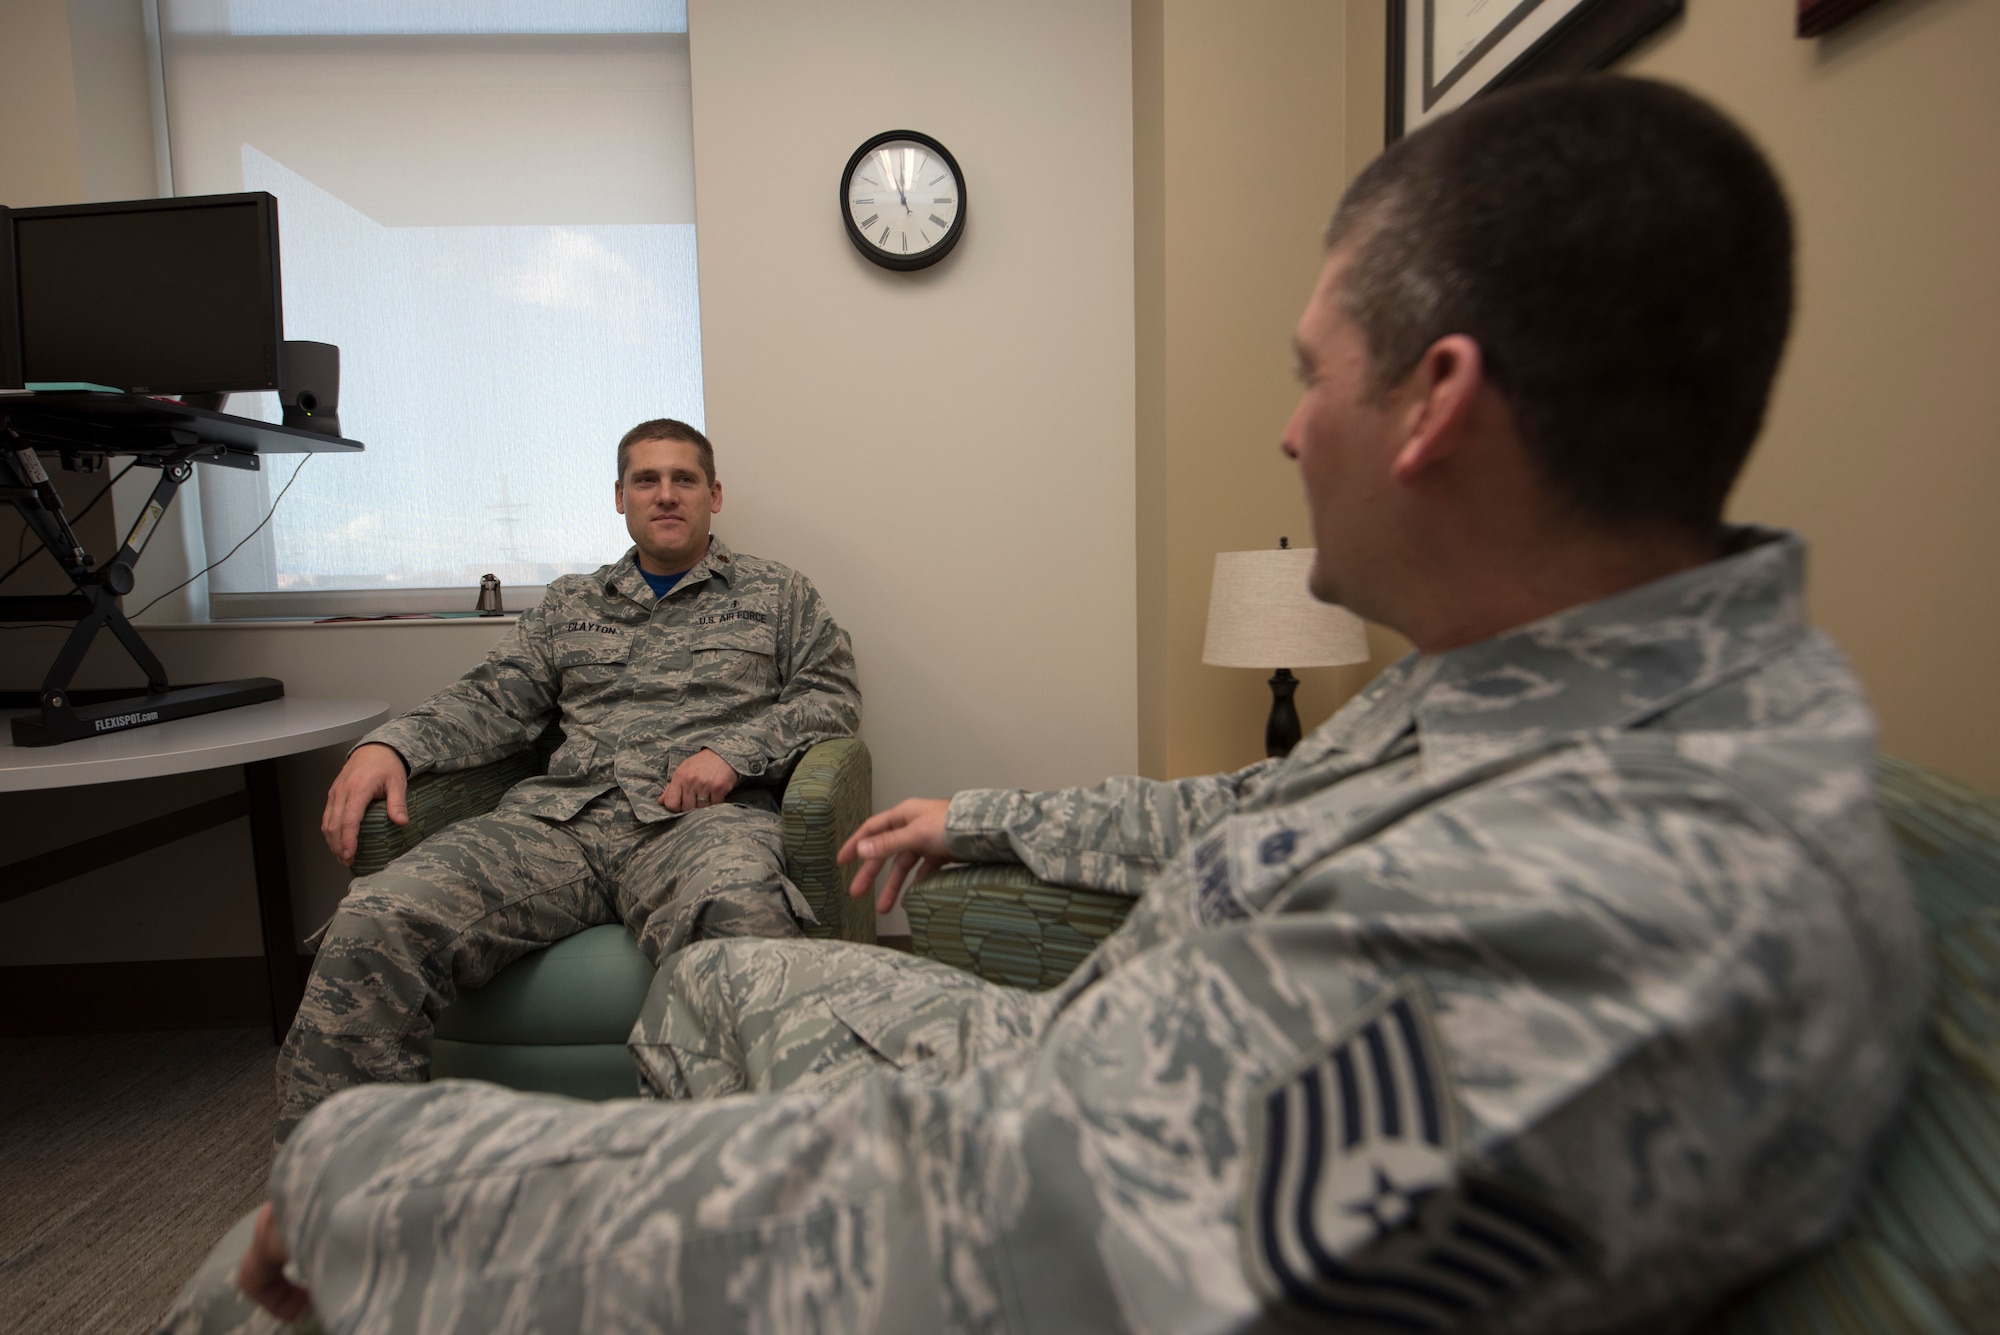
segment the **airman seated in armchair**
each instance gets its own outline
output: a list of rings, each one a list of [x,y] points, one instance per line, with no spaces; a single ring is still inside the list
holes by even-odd
[[[464,816],[356,879],[320,938],[305,995],[279,1055],[279,1142],[325,1097],[359,1083],[419,1083],[429,1075],[434,1018],[463,989],[480,988],[516,959],[600,925],[622,923],[654,966],[691,941],[739,936],[795,937],[818,916],[786,874],[779,801],[783,783],[815,744],[853,735],[861,708],[851,644],[807,579],[779,563],[730,551],[710,530],[724,499],[709,440],[689,424],[661,418],[635,427],[618,443],[614,503],[635,545],[615,564],[557,579],[475,670],[357,744],[329,792],[322,829],[331,850],[352,866],[364,813],[379,800],[392,825],[408,821],[408,783],[531,752],[550,724],[560,722],[560,742],[542,765],[529,763],[490,810]],[[552,973],[581,946],[530,971]]]

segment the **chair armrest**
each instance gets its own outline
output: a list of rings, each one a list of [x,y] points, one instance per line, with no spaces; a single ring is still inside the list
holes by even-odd
[[[410,823],[398,827],[388,817],[385,802],[379,799],[370,804],[361,822],[352,872],[356,877],[371,874],[417,846],[422,840],[464,818],[492,810],[507,791],[522,780],[541,771],[546,758],[539,749],[532,748],[482,766],[447,772],[428,771],[409,780],[407,797]]]
[[[2000,1109],[2000,799],[1919,765],[1883,755],[1877,773],[1877,794],[1930,934],[1932,983],[1927,1022],[1915,1050],[1914,1079],[1898,1119],[1883,1134],[1848,1221],[1829,1247],[1738,1292],[1695,1329],[1696,1335],[1774,1335],[1795,1331],[1989,1331],[2000,1304]]]
[[[1128,897],[1090,890],[1049,885],[1018,864],[996,863],[951,868],[933,875],[904,890],[903,903],[911,925],[913,952],[971,971],[987,981],[1041,991],[1063,981],[1124,919],[1136,901]]]
[[[868,815],[872,805],[872,761],[865,745],[858,737],[826,741],[812,747],[796,766],[784,793],[781,818],[787,875],[801,891],[819,922],[806,928],[807,935],[871,944],[875,941],[875,916],[872,901],[851,899],[846,892],[854,869],[841,867],[834,861],[839,848]]]

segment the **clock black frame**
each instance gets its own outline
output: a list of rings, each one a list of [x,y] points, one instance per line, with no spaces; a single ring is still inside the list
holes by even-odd
[[[863,142],[850,157],[839,178],[839,205],[843,222],[849,239],[864,257],[881,267],[894,271],[914,271],[936,264],[954,249],[964,231],[969,212],[969,192],[964,174],[952,153],[934,137],[912,130],[901,129],[881,132]],[[905,140],[921,144],[941,157],[951,170],[958,187],[958,211],[942,239],[934,246],[914,255],[899,255],[878,249],[856,226],[849,203],[850,184],[856,169],[867,155],[883,144],[898,140]]]

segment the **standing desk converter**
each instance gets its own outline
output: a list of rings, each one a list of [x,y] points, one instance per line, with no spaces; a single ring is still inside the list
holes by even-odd
[[[0,393],[0,498],[10,502],[68,576],[75,592],[59,595],[0,596],[0,622],[51,621],[76,623],[37,692],[0,692],[0,707],[35,709],[10,721],[13,740],[19,746],[48,746],[279,698],[283,684],[265,677],[176,688],[117,602],[134,588],[134,569],[177,490],[191,477],[194,463],[259,471],[261,454],[312,452],[359,453],[361,443],[312,430],[268,424],[152,396],[103,391]],[[111,456],[128,456],[159,471],[159,481],[115,554],[95,563],[72,528],[42,459],[42,453],[55,453],[65,471],[97,472]],[[100,629],[111,631],[146,677],[143,689],[77,692],[69,685]]]

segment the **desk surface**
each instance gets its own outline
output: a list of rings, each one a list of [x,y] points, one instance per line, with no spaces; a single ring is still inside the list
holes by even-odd
[[[0,413],[33,430],[32,437],[38,445],[64,443],[116,453],[157,454],[177,447],[166,434],[174,430],[190,433],[204,443],[254,453],[361,452],[365,446],[352,440],[207,410],[154,396],[103,392],[54,392],[32,394],[0,393]]]
[[[187,773],[288,755],[355,740],[389,716],[388,706],[380,700],[287,698],[45,747],[14,747],[9,730],[0,727],[0,792],[37,790]]]

